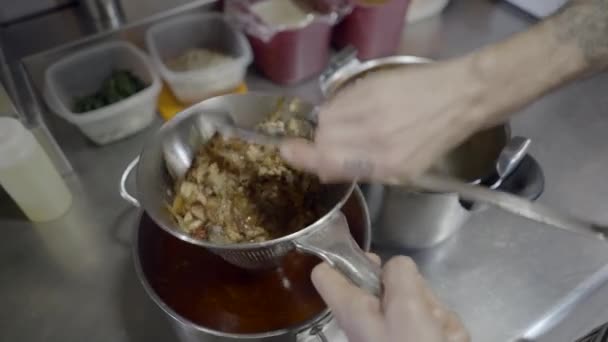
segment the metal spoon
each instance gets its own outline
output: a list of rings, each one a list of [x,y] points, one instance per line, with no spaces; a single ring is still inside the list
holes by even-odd
[[[261,133],[257,131],[242,128],[235,126],[233,122],[232,124],[226,124],[218,126],[217,129],[221,136],[226,137],[235,137],[253,144],[274,146],[278,146],[284,138],[280,135],[272,135]]]
[[[249,129],[238,127],[232,117],[227,111],[217,110],[206,110],[197,119],[191,130],[190,138],[187,144],[183,143],[182,138],[178,134],[165,137],[163,141],[162,148],[163,155],[167,169],[172,178],[177,180],[183,178],[190,168],[196,152],[199,146],[211,138],[217,133],[224,137],[236,137],[251,143],[265,145],[278,146],[282,140],[282,136],[265,134]]]
[[[241,139],[250,143],[264,145],[278,146],[282,140],[282,136],[278,134],[272,135],[249,129],[238,127],[231,115],[227,112],[221,111],[204,113],[209,116],[209,120],[201,120],[199,129],[203,129],[206,133],[204,134],[206,139],[212,137],[215,132],[219,133],[221,136],[229,138],[232,137]]]

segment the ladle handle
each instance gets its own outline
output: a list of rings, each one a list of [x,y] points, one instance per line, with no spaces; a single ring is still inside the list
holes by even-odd
[[[381,271],[381,267],[369,259],[361,248],[357,244],[351,235],[345,216],[340,212],[336,212],[329,220],[326,224],[310,233],[296,239],[294,243],[297,249],[316,255],[346,276],[356,285],[378,297],[382,296]]]
[[[444,192],[454,192],[459,194],[463,198],[470,201],[477,201],[487,203],[522,217],[535,221],[573,232],[591,234],[597,238],[605,240],[608,233],[608,227],[585,221],[556,210],[517,196],[507,193],[495,191],[479,186],[468,184],[458,180],[443,176],[431,174],[426,174],[414,180],[413,185],[429,191]]]
[[[140,207],[139,201],[132,195],[128,192],[126,184],[133,170],[138,164],[139,160],[139,156],[138,156],[128,164],[123,173],[120,180],[120,194],[122,198],[131,204],[136,207]]]

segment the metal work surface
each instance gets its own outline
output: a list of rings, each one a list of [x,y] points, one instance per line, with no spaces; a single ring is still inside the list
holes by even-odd
[[[87,141],[73,126],[45,111],[42,116],[75,170],[66,177],[74,194],[73,208],[63,219],[47,224],[29,224],[0,194],[0,226],[4,234],[0,242],[0,303],[4,309],[0,315],[0,341],[171,341],[176,339],[169,324],[145,294],[134,273],[130,252],[131,240],[138,213],[119,197],[118,181],[125,166],[139,153],[146,138],[160,123],[160,119],[145,131],[135,136],[104,147],[98,147]],[[608,319],[608,267],[608,246],[601,242],[529,222],[500,211],[490,209],[473,217],[457,235],[438,247],[424,251],[378,250],[385,257],[398,253],[412,254],[440,297],[453,309],[461,314],[475,341],[513,341],[525,335],[533,341],[570,342]],[[533,138],[531,152],[544,168],[547,189],[539,201],[600,222],[608,222],[608,183],[605,176],[608,172],[608,118],[604,91],[608,86],[608,75],[603,75],[567,87],[535,103],[513,120],[513,133]],[[420,22],[407,28],[400,52],[438,59],[459,55],[529,27],[530,19],[509,7],[485,0],[453,1],[441,17]],[[318,102],[321,95],[314,82],[291,88],[280,88],[253,75],[248,83],[251,89],[280,91]],[[62,54],[57,51],[28,58],[26,66],[38,92],[44,68]],[[38,36],[48,41],[61,41],[62,30],[53,31],[38,27]],[[134,30],[115,35],[140,41]],[[61,16],[56,16],[51,25],[62,26]],[[558,321],[555,330],[544,331]]]

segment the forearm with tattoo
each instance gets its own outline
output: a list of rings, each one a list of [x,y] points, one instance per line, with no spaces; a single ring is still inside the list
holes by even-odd
[[[573,80],[602,70],[608,67],[608,0],[573,0],[556,14],[525,31],[517,34],[502,42],[485,47],[463,59],[477,78],[476,87],[480,89],[479,100],[481,109],[477,110],[481,124],[487,126],[503,121],[514,112],[543,95]]]
[[[589,67],[596,70],[608,67],[608,0],[573,0],[549,21],[555,29],[556,37],[564,43],[575,42],[588,62]]]

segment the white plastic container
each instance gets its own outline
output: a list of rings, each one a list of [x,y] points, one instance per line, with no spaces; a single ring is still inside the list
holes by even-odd
[[[130,43],[116,41],[101,44],[78,52],[59,61],[52,65],[46,70],[45,79],[45,98],[50,108],[57,114],[71,123],[79,127],[82,132],[93,141],[99,144],[106,144],[134,134],[147,126],[153,121],[156,114],[157,97],[161,89],[161,81],[148,58],[145,54]],[[139,92],[125,99],[105,107],[84,113],[77,113],[73,112],[74,98],[84,96],[96,92],[107,77],[116,69],[125,69],[130,71],[144,82],[148,86]]]
[[[71,194],[64,182],[52,163],[31,132],[24,128],[21,122],[13,118],[5,117],[0,117],[0,184],[7,192],[30,220],[37,222],[51,221],[60,217],[70,208],[72,200]]]
[[[146,43],[154,64],[164,80],[168,83],[176,97],[184,104],[190,104],[234,89],[244,80],[247,68],[252,60],[252,53],[248,42],[244,35],[232,27],[221,14],[209,13],[205,14],[198,14],[181,17],[155,25],[149,29],[146,35]],[[177,57],[192,48],[204,48],[216,50],[234,58],[233,62],[219,65],[212,68],[178,72],[169,69],[166,64],[167,60]]]

